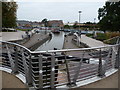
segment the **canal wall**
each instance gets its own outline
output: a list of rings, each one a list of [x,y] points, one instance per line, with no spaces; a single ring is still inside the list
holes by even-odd
[[[12,42],[17,43],[22,45],[23,44],[30,40],[30,38],[22,38],[24,39],[14,40],[8,42]]]
[[[35,44],[29,47],[30,50],[33,51],[37,49],[37,48],[43,44],[53,36],[49,36],[49,35],[44,38],[45,39],[40,40],[38,40],[40,41]]]
[[[39,34],[35,34],[26,42],[27,43],[21,44],[32,51],[36,50],[38,47],[44,43],[49,39],[50,39],[51,36],[48,34],[44,34],[46,35],[42,34],[38,33]]]
[[[13,36],[12,36],[12,38],[10,39],[8,37],[5,37],[6,35],[4,35],[3,40],[5,39],[5,41],[14,42],[14,43],[17,43],[26,47],[26,48],[28,48],[33,51],[36,49],[41,45],[46,42],[47,40],[50,39],[50,37],[53,37],[50,35],[49,34],[32,33],[30,34],[30,37],[26,36],[24,38],[20,38],[20,35],[19,36],[18,35],[16,35],[16,37],[14,36],[14,33],[12,33]],[[17,34],[19,34],[19,32]],[[17,37],[18,36],[18,37]],[[18,38],[19,37],[19,38]],[[16,39],[17,38],[17,39]]]

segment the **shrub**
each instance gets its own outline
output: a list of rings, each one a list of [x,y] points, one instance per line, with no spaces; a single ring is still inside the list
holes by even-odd
[[[91,37],[93,37],[93,34],[87,33],[86,36]]]
[[[107,39],[107,35],[104,33],[97,33],[97,35],[96,39],[102,41]]]

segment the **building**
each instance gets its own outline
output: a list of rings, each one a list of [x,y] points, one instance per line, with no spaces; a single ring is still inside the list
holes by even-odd
[[[17,27],[31,27],[31,23],[29,21],[21,20],[17,20],[16,24],[17,22]]]
[[[48,27],[54,28],[58,28],[61,29],[65,26],[64,25],[62,20],[50,20],[52,21],[48,21]]]
[[[15,23],[17,23],[17,27],[20,29],[28,29],[37,28],[44,27],[44,24],[40,22],[36,22],[35,20],[35,22],[22,20],[19,20]]]
[[[31,24],[33,28],[37,28],[44,27],[44,24],[40,22],[31,22]]]

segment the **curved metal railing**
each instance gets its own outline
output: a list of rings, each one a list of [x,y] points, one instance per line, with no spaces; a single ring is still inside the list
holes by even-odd
[[[26,84],[34,86],[36,89],[43,88],[54,88],[62,85],[66,85],[69,87],[76,86],[76,83],[80,81],[81,81],[97,76],[101,77],[101,78],[105,76],[106,72],[114,68],[118,69],[120,66],[120,44],[111,45],[98,47],[90,48],[69,49],[56,50],[42,51],[31,51],[23,46],[20,45],[15,43],[0,41],[2,45],[1,46],[1,51],[2,51],[0,55],[2,56],[2,67],[4,67],[8,68],[12,70],[12,73],[16,73],[14,74],[20,73],[24,75],[26,80]]]

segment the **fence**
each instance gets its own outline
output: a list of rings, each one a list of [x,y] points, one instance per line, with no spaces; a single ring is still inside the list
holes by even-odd
[[[0,55],[2,56],[2,67],[4,67],[8,68],[12,70],[12,73],[16,74],[20,73],[24,75],[26,80],[26,84],[28,84],[28,86],[32,86],[36,89],[43,88],[55,88],[62,85],[67,85],[68,87],[72,87],[76,86],[76,83],[80,81],[84,80],[97,76],[101,77],[101,78],[105,76],[106,72],[114,68],[118,69],[120,66],[120,44],[111,45],[99,47],[90,48],[70,49],[55,50],[43,51],[31,51],[23,46],[20,45],[15,43],[1,41],[1,47],[2,51]]]

